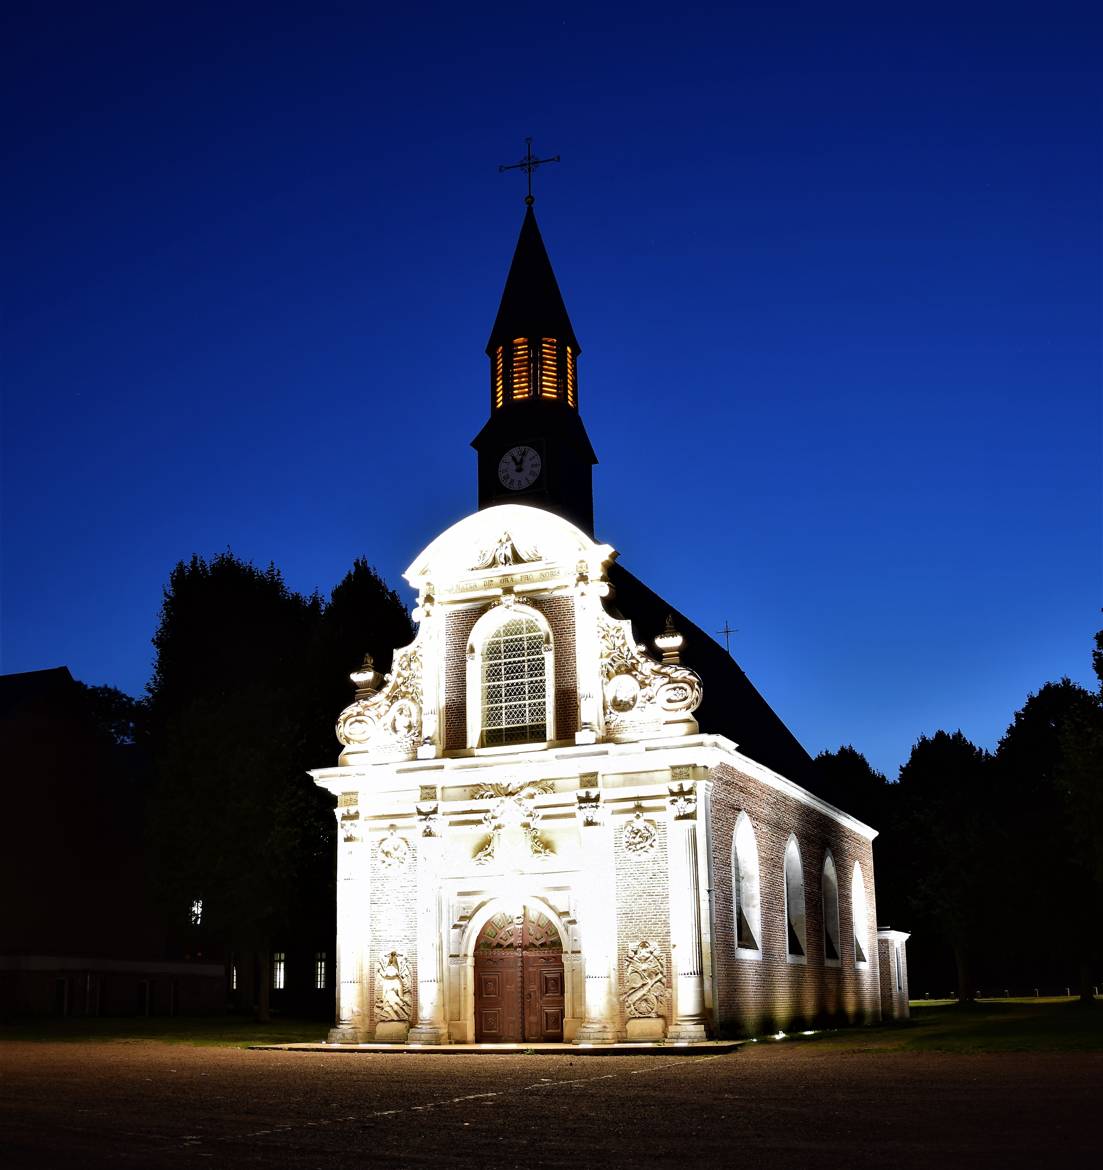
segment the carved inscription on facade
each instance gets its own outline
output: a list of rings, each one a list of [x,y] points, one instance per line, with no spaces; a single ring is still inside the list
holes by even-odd
[[[630,945],[625,963],[625,988],[624,999],[625,1013],[628,1018],[647,1018],[661,1015],[667,993],[665,963],[662,955],[655,944],[647,940],[642,940]]]
[[[377,962],[376,973],[375,1002],[377,1019],[384,1022],[401,1022],[411,1020],[412,1005],[411,974],[407,956],[395,951],[391,951]]]

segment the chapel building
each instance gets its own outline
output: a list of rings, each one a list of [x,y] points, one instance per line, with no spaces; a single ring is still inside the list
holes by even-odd
[[[807,791],[809,756],[727,653],[693,623],[618,564],[616,550],[594,537],[592,469],[597,461],[580,414],[579,346],[537,225],[530,197],[490,340],[490,417],[476,438],[479,508],[433,540],[404,574],[417,595],[417,635],[382,677],[368,660],[352,677],[356,699],[338,717],[339,763],[311,775],[338,799],[337,1020],[329,1040],[438,1043],[683,1041],[834,1023],[870,1022],[907,1015],[906,934],[877,930],[871,828]]]

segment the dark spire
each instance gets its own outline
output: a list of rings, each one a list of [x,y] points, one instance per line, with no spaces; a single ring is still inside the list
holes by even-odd
[[[538,227],[532,205],[528,203],[516,248],[486,352],[490,356],[499,345],[507,345],[516,338],[552,338],[571,346],[575,356],[580,352],[547,252]]]

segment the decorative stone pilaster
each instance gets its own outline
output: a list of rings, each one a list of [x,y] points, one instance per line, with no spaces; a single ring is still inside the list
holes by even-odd
[[[675,999],[673,1022],[668,1032],[668,1039],[690,1041],[706,1039],[702,969],[697,838],[697,796],[695,784],[681,781],[670,787],[668,800],[669,816],[669,870],[670,916]]]
[[[330,1043],[356,1043],[368,1038],[368,1015],[364,998],[365,966],[370,949],[370,873],[369,858],[360,819],[357,793],[341,794],[335,813],[338,825],[337,936],[336,972],[337,988],[336,1023],[327,1036]]]
[[[448,1043],[448,1030],[445,1018],[442,948],[441,902],[439,885],[440,863],[443,842],[439,832],[438,804],[434,803],[417,805],[421,834],[418,840],[417,896],[417,1019],[408,1036],[409,1041],[424,1044]]]
[[[419,760],[439,757],[443,742],[440,723],[440,709],[443,669],[442,636],[442,618],[437,615],[432,583],[427,583],[412,616],[419,625],[419,640],[422,646],[422,713],[421,740],[416,753]]]
[[[575,736],[576,743],[587,744],[596,742],[604,734],[603,699],[603,687],[598,630],[598,615],[601,610],[601,598],[609,594],[609,586],[605,581],[592,581],[586,561],[580,561],[578,567],[578,576],[575,589],[576,658],[577,688],[579,707],[579,728]]]
[[[576,1044],[611,1044],[618,1040],[615,977],[613,969],[616,948],[615,891],[612,829],[608,822],[608,812],[601,800],[594,775],[594,788],[583,788],[578,795],[578,826],[583,864],[577,896],[584,967],[585,1006],[584,1021],[575,1039]]]

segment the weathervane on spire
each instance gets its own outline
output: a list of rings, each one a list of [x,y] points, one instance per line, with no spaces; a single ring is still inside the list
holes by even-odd
[[[526,154],[517,164],[499,165],[499,173],[514,169],[522,169],[526,170],[528,188],[525,203],[530,206],[534,203],[534,197],[532,193],[532,173],[541,164],[561,161],[559,155],[543,159],[536,158],[533,154],[531,149],[532,137],[526,137]]]

